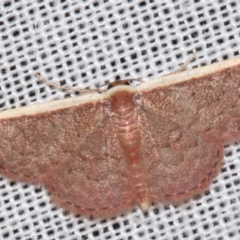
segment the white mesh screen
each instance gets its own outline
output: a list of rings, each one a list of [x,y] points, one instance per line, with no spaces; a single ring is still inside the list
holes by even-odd
[[[0,2],[0,106],[2,110],[73,96],[76,94],[47,86],[34,77],[34,73],[39,72],[46,78],[56,83],[72,87],[95,88],[106,82],[127,78],[137,78],[149,80],[177,69],[180,64],[185,62],[194,50],[197,57],[186,68],[196,67],[239,55],[240,45],[240,2],[236,0],[166,0],[162,1],[144,0],[139,1],[125,0],[118,1],[114,0],[85,1],[73,0],[46,1],[42,0],[5,0]],[[208,190],[200,196],[179,206],[152,206],[146,215],[137,208],[131,213],[108,220],[101,221],[75,217],[52,205],[46,192],[43,188],[22,183],[8,181],[5,177],[0,177],[0,239],[82,239],[86,240],[93,239],[151,239],[172,240],[191,239],[197,240],[214,239],[222,240],[229,239],[240,239],[240,144],[236,143],[225,148],[226,155],[223,161],[222,171]]]

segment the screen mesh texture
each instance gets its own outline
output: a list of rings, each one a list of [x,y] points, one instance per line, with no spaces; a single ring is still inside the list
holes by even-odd
[[[34,74],[39,71],[43,76],[56,84],[77,88],[97,88],[105,83],[128,78],[148,80],[173,72],[195,52],[196,59],[187,65],[187,69],[206,65],[239,55],[240,47],[240,2],[236,0],[177,0],[147,1],[119,0],[80,1],[61,0],[57,1],[31,0],[2,0],[0,6],[0,109],[6,110],[36,103],[50,101],[67,97],[75,97],[76,93],[49,87],[44,83],[37,80]],[[98,239],[102,240],[109,239],[125,240],[140,239],[183,240],[187,239],[198,240],[228,239],[233,240],[240,239],[240,144],[237,142],[226,147],[221,172],[207,191],[179,206],[152,206],[145,215],[136,207],[131,213],[104,220],[90,220],[80,216],[74,216],[53,205],[44,187],[7,180],[4,176],[0,176],[0,239],[66,239],[70,240],[81,239]]]

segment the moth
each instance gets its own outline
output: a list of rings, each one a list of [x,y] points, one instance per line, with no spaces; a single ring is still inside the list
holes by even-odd
[[[240,135],[240,58],[235,58],[219,63],[170,75],[154,80],[140,84],[135,87],[122,85],[114,87],[104,93],[92,93],[72,98],[33,105],[16,109],[0,112],[0,174],[12,179],[45,186],[50,193],[54,202],[58,205],[74,213],[95,217],[112,216],[131,210],[135,205],[139,205],[143,210],[147,210],[151,203],[160,203],[165,204],[182,202],[201,192],[208,187],[220,169],[223,156],[223,145],[235,141]]]

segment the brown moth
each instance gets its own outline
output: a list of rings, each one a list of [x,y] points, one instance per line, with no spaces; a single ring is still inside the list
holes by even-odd
[[[215,64],[171,75],[144,83],[136,87],[124,86],[116,86],[104,93],[91,93],[83,96],[34,105],[12,110],[0,112],[0,173],[11,179],[44,185],[50,192],[55,203],[73,212],[95,217],[112,216],[130,210],[137,204],[145,211],[151,203],[178,203],[200,193],[209,186],[221,166],[221,161],[223,157],[223,145],[232,142],[240,136],[240,57]]]

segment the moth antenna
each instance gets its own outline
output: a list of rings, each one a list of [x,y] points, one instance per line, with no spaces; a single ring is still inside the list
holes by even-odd
[[[183,64],[178,68],[172,72],[166,75],[169,75],[181,72],[181,71],[185,70],[185,69],[188,65],[189,63],[193,61],[194,58],[195,60],[196,56],[196,52],[193,52]]]
[[[131,79],[122,79],[114,82],[110,82],[102,84],[100,87],[108,86],[110,88],[121,85],[127,85],[132,82],[135,81],[137,81],[141,83],[144,82],[143,80],[139,78],[135,79],[133,78],[129,78]]]
[[[61,86],[57,84],[51,82],[43,77],[38,73],[36,73],[34,74],[37,79],[42,82],[43,82],[49,86],[63,90],[71,91],[75,92],[84,93],[101,92],[103,92],[103,90],[97,89],[98,90],[90,89],[81,89],[64,86]]]

